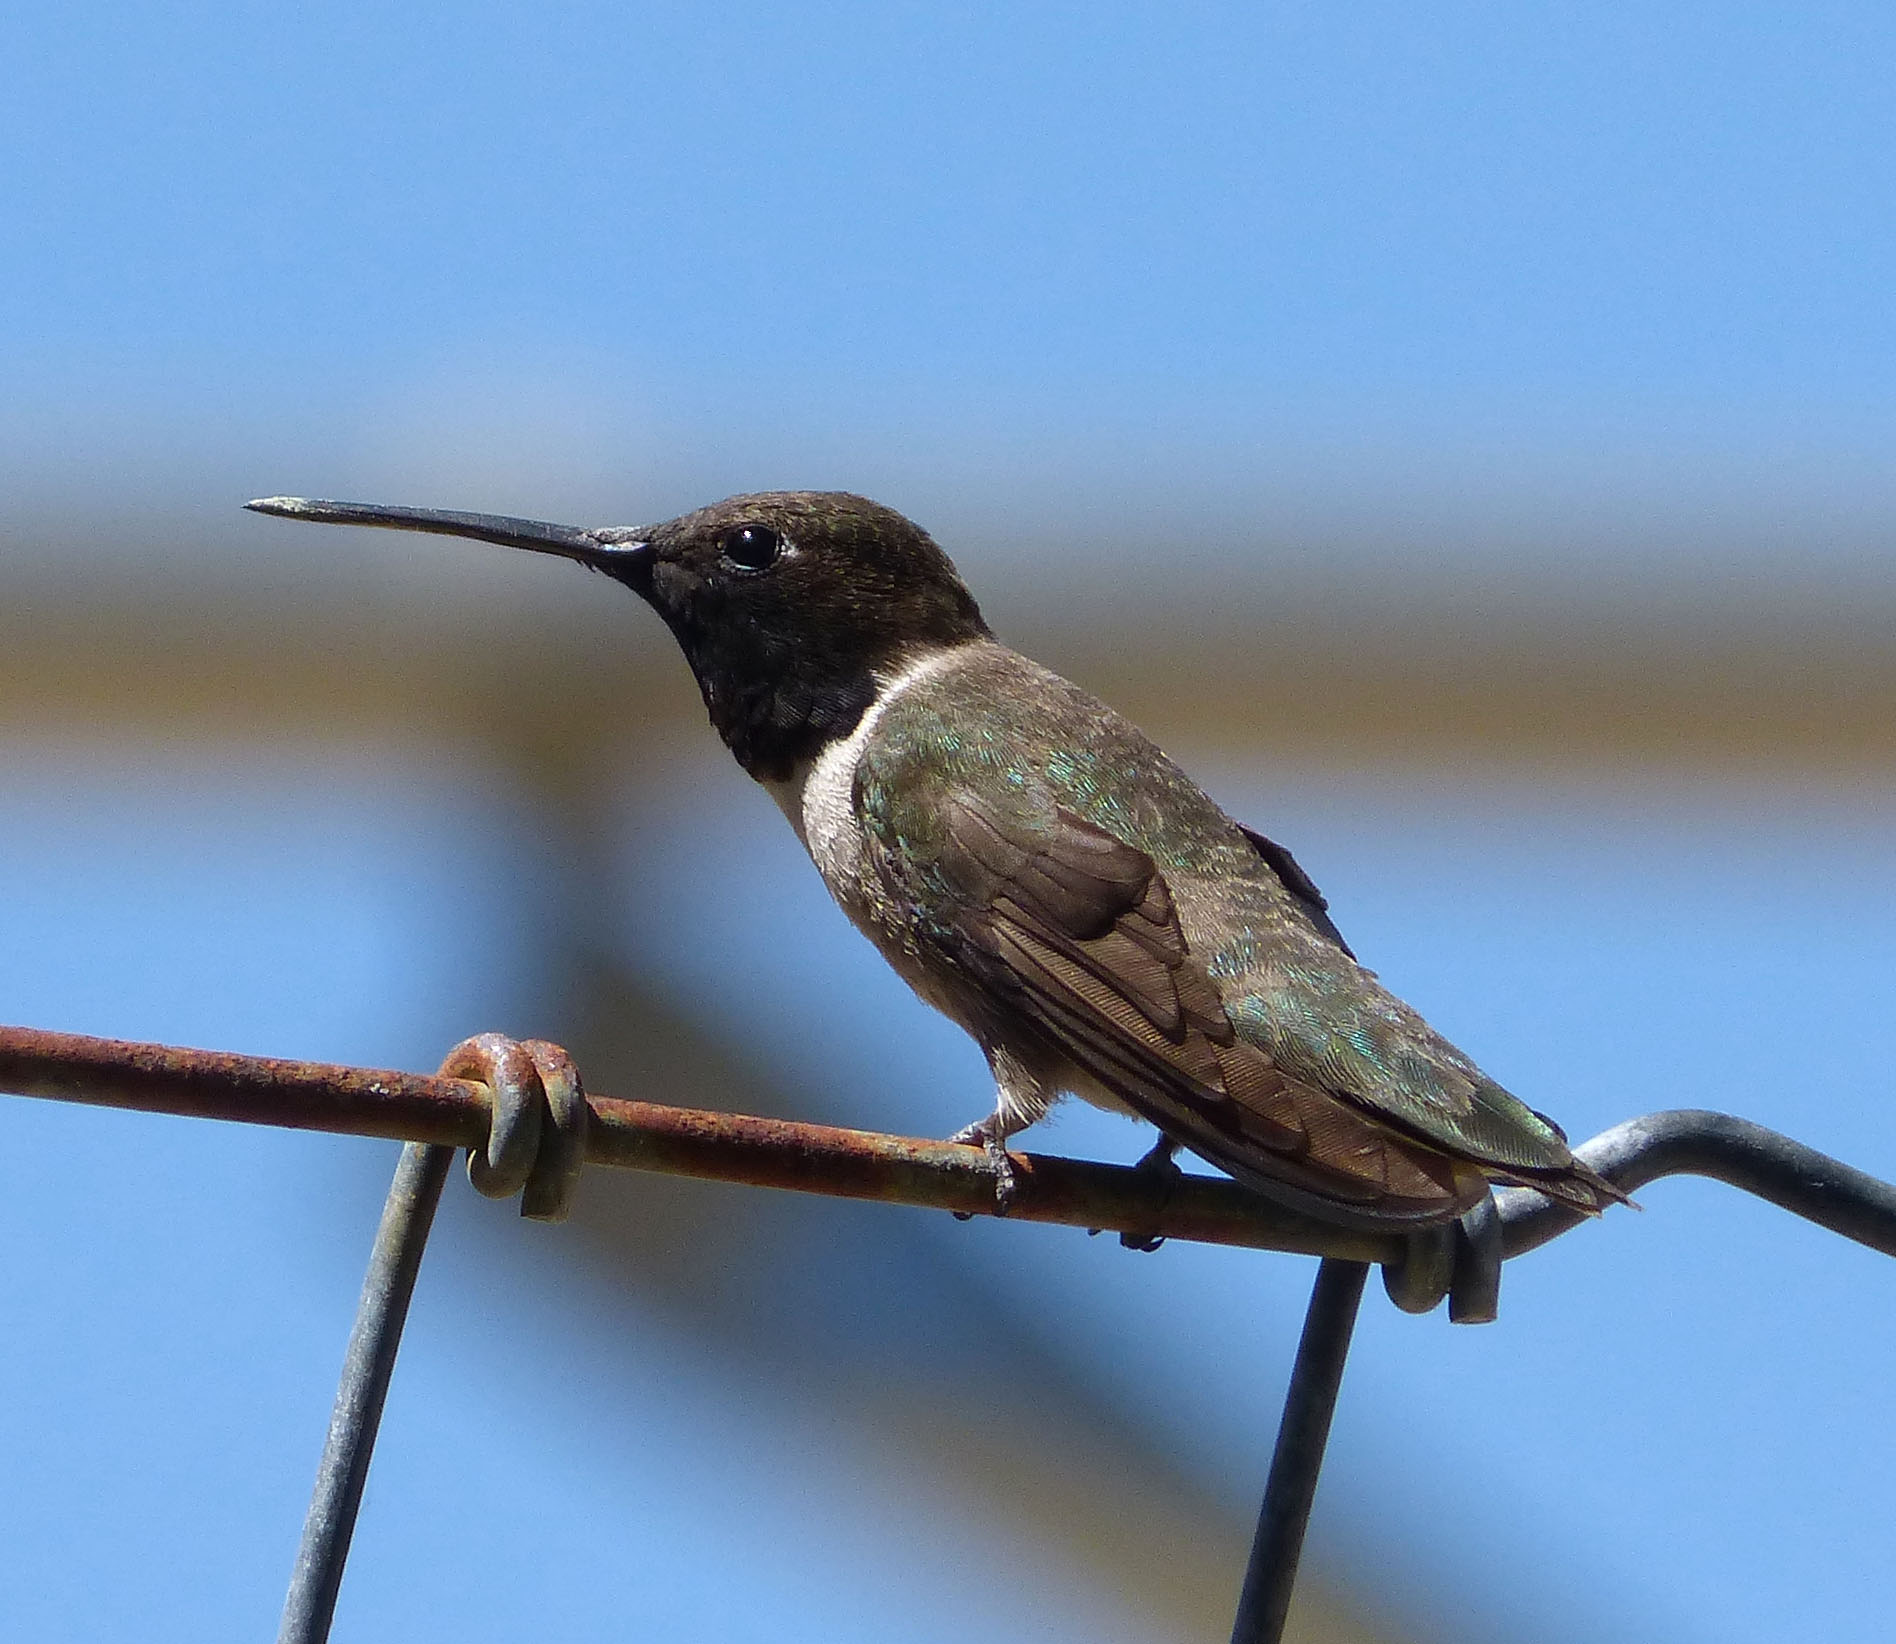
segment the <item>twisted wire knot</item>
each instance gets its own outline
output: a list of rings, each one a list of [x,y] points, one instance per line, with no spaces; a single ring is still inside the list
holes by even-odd
[[[468,1150],[467,1169],[472,1186],[485,1197],[502,1198],[520,1192],[522,1216],[554,1222],[566,1218],[585,1159],[588,1109],[577,1068],[564,1048],[543,1040],[518,1041],[496,1032],[467,1038],[451,1050],[441,1065],[440,1074],[482,1085],[488,1093],[491,1129],[485,1146]]]
[[[1457,1220],[1410,1234],[1402,1261],[1383,1265],[1384,1288],[1397,1307],[1412,1314],[1427,1313],[1447,1297],[1451,1322],[1484,1324],[1497,1318],[1503,1246],[1500,1214],[1491,1192]]]

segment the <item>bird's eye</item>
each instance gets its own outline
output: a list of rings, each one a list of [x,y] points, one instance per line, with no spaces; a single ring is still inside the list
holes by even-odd
[[[777,531],[765,525],[751,524],[738,527],[727,534],[719,545],[722,557],[731,568],[749,572],[757,572],[768,568],[779,556],[783,547],[783,539]]]

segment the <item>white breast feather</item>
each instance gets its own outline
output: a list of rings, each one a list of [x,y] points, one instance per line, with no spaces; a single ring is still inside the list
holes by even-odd
[[[857,764],[880,718],[892,702],[917,683],[937,673],[961,656],[961,646],[924,653],[881,682],[877,695],[849,736],[827,745],[814,759],[800,765],[788,780],[764,784],[795,830],[830,889],[848,904],[847,890],[854,885],[861,854],[860,829],[853,811],[853,786]]]

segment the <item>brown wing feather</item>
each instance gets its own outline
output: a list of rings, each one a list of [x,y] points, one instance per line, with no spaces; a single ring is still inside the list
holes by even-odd
[[[1262,1050],[1237,1037],[1211,979],[1188,949],[1168,887],[1150,857],[1064,809],[1029,832],[963,792],[946,802],[944,865],[958,881],[953,926],[958,960],[1013,1001],[1032,1029],[1153,1122],[1213,1162],[1256,1185],[1292,1188],[1332,1207],[1355,1207],[1379,1220],[1431,1221],[1456,1214],[1480,1195],[1476,1173],[1397,1134],[1335,1097],[1284,1074]]]

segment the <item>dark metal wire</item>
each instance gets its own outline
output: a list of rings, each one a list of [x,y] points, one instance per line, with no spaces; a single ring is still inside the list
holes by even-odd
[[[448,1145],[410,1142],[403,1149],[375,1241],[279,1634],[279,1644],[326,1644],[405,1319],[434,1215],[456,1149]],[[449,1052],[440,1072],[475,1081],[487,1114],[487,1140],[469,1153],[468,1173],[475,1188],[489,1198],[522,1194],[522,1215],[554,1222],[566,1218],[584,1159],[589,1115],[578,1072],[562,1047],[489,1033],[465,1040]]]
[[[1368,1272],[1367,1264],[1331,1258],[1320,1263],[1298,1348],[1232,1633],[1232,1644],[1276,1644],[1282,1635],[1340,1385]]]
[[[1710,1110],[1666,1110],[1624,1122],[1589,1140],[1574,1151],[1624,1191],[1632,1192],[1661,1177],[1688,1173],[1723,1181],[1870,1248],[1896,1257],[1896,1187],[1764,1126]],[[1508,1258],[1530,1251],[1576,1225],[1584,1218],[1530,1190],[1509,1188],[1495,1194],[1504,1229],[1504,1252]]]
[[[445,1145],[405,1144],[377,1232],[279,1631],[279,1644],[326,1644],[379,1424],[425,1244],[455,1150]]]

